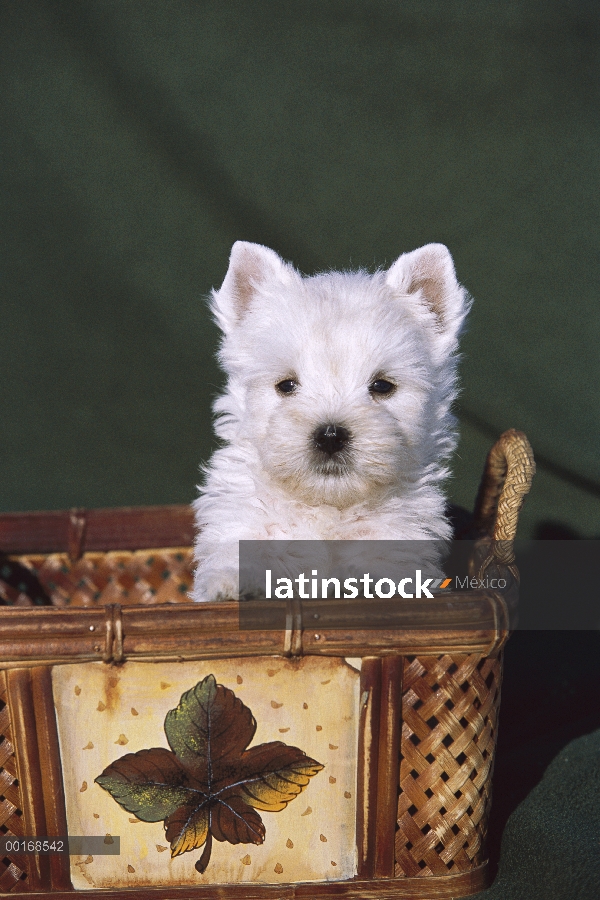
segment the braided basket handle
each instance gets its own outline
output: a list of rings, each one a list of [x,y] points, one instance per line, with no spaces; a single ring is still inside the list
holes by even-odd
[[[504,557],[503,562],[512,562],[512,544],[515,538],[519,514],[525,498],[530,490],[535,470],[535,463],[532,448],[525,434],[514,429],[510,429],[502,434],[489,452],[475,506],[475,527],[480,534],[486,534],[495,542],[499,542],[497,555]]]

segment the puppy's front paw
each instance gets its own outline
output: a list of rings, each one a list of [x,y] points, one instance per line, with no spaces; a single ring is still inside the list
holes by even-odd
[[[237,600],[239,595],[239,582],[237,569],[223,572],[206,571],[197,573],[191,595],[194,602],[216,602]]]

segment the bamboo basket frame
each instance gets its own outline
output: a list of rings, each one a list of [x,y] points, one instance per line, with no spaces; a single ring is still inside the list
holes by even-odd
[[[510,629],[509,609],[499,592],[483,590],[411,607],[411,629],[351,631],[319,625],[319,632],[303,623],[301,607],[290,602],[285,631],[240,631],[237,603],[127,606],[120,603],[60,608],[0,607],[0,829],[4,834],[61,836],[67,834],[63,783],[50,669],[66,662],[99,661],[116,666],[125,659],[148,661],[266,656],[362,656],[357,784],[357,877],[346,881],[299,884],[248,884],[84,891],[91,900],[191,898],[249,900],[319,898],[446,898],[466,896],[486,887],[485,837],[489,812],[501,679],[501,651]],[[0,548],[31,565],[32,555],[62,554],[67,570],[95,554],[120,553],[131,559],[141,550],[174,555],[193,542],[193,518],[188,507],[158,507],[141,509],[9,514],[0,517]],[[488,456],[475,512],[475,526],[480,539],[473,567],[478,574],[495,569],[517,576],[512,549],[520,507],[531,484],[535,466],[530,446],[522,433],[511,430],[501,437]],[[11,853],[0,864],[0,896],[18,893],[59,900],[74,896],[67,856],[19,856]],[[446,624],[443,630],[432,627],[442,615]]]

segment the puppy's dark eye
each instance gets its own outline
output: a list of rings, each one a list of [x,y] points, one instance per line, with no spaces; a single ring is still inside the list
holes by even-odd
[[[279,393],[284,394],[291,394],[296,390],[298,386],[297,382],[293,379],[285,379],[280,382],[276,384],[276,388]]]
[[[369,392],[374,395],[389,395],[394,391],[396,386],[386,379],[377,379],[369,385]]]

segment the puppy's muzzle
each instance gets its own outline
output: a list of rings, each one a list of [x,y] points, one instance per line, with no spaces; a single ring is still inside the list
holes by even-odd
[[[313,436],[315,448],[325,453],[330,457],[346,448],[350,440],[350,433],[346,428],[340,425],[332,424],[326,424],[318,427],[315,431]]]

